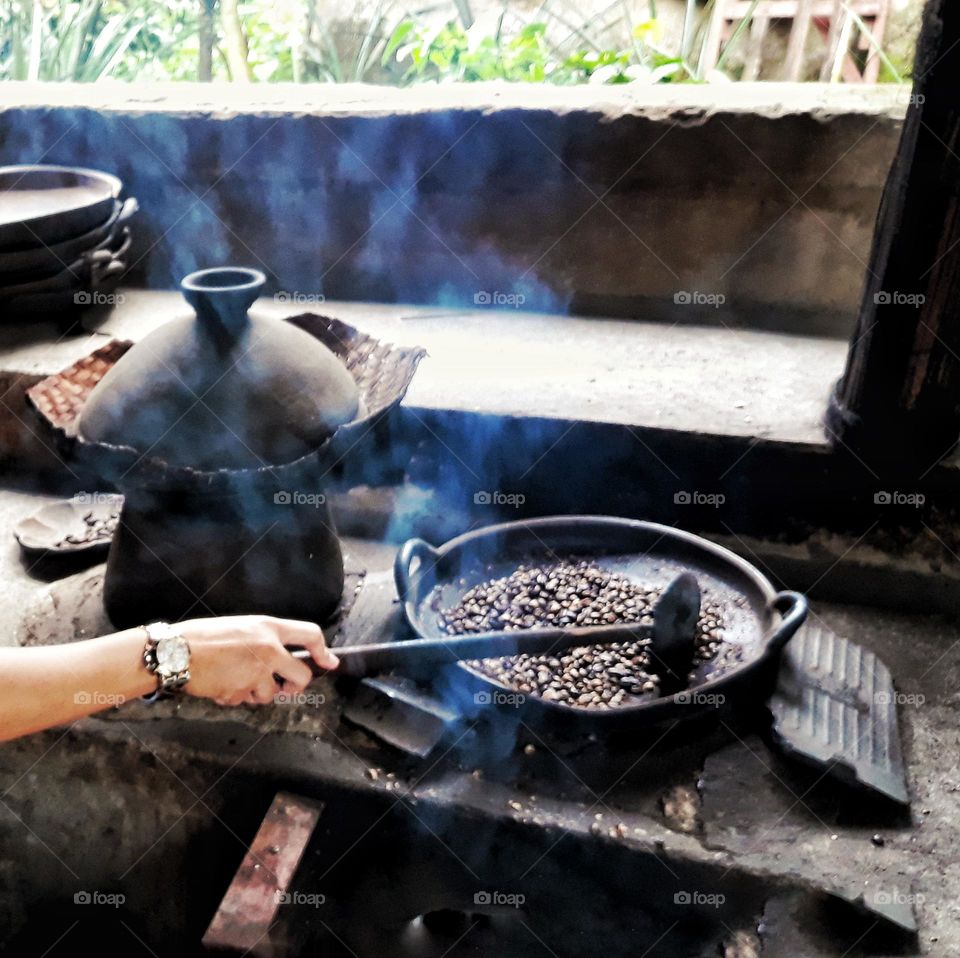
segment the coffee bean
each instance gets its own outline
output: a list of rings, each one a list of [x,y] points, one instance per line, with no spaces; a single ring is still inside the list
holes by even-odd
[[[652,625],[652,612],[661,589],[641,586],[620,573],[609,572],[586,560],[570,559],[547,566],[521,566],[507,576],[483,582],[466,591],[456,606],[439,611],[441,627],[452,635],[538,626],[561,627],[633,622]],[[616,708],[658,695],[658,679],[651,669],[648,651],[650,639],[566,649],[556,654],[521,655],[470,663],[476,669],[507,686],[552,701],[571,703],[583,708]],[[723,616],[720,604],[705,597],[698,624],[697,661],[713,659],[722,646]]]

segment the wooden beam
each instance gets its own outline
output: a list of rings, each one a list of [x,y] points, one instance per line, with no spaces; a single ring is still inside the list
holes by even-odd
[[[784,79],[790,81],[800,81],[804,63],[804,56],[813,13],[814,0],[799,0],[793,21],[784,62]]]
[[[832,9],[829,15],[829,31],[827,37],[827,49],[820,73],[820,82],[832,82],[834,67],[843,34],[843,28],[848,16],[843,7],[843,0],[832,0]]]
[[[889,11],[890,0],[883,0],[879,11],[871,26],[871,32],[877,45],[882,49],[884,40]],[[864,73],[864,83],[874,83],[878,82],[881,62],[877,49],[871,44],[867,58]]]
[[[754,16],[750,26],[750,40],[741,77],[741,81],[755,81],[759,78],[763,57],[763,48],[770,22],[768,17],[757,12]]]
[[[960,99],[955,95],[960,82],[960,5],[954,0],[928,0],[918,48],[913,92],[896,157],[882,197],[862,302],[843,377],[837,385],[829,405],[826,428],[838,447],[851,451],[872,470],[922,475],[951,451],[960,435],[960,152]]]
[[[206,952],[250,956],[254,958],[272,958],[273,948],[269,933],[280,905],[290,899],[289,886],[322,812],[322,803],[286,792],[278,791],[202,940]]]
[[[756,9],[771,19],[792,19],[796,14],[799,0],[762,0]],[[848,4],[860,17],[876,17],[884,0],[849,0]],[[741,20],[748,14],[752,0],[736,0],[736,2],[726,4],[724,14],[727,20]],[[814,0],[810,10],[813,17],[829,17],[833,8],[833,0]]]

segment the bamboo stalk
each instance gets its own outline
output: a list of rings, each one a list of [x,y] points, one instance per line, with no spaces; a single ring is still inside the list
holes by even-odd
[[[27,76],[28,80],[35,81],[39,79],[42,54],[43,9],[40,0],[33,0],[30,48]]]
[[[200,82],[211,82],[213,77],[213,49],[215,41],[215,32],[214,10],[216,0],[199,0],[200,6],[198,36],[199,45],[198,54],[197,77]]]
[[[223,27],[227,58],[230,65],[231,75],[234,82],[249,82],[254,78],[248,59],[248,44],[238,9],[237,0],[220,0],[221,18]]]

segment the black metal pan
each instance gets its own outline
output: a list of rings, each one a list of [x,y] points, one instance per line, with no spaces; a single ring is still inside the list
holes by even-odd
[[[456,604],[467,590],[486,580],[507,575],[523,562],[548,563],[571,557],[586,558],[648,587],[665,587],[678,573],[693,572],[706,599],[721,605],[724,622],[723,645],[716,658],[698,666],[694,682],[688,689],[667,697],[644,696],[636,703],[602,711],[522,695],[464,663],[457,664],[474,688],[488,691],[488,701],[502,701],[529,711],[587,718],[604,724],[628,718],[652,723],[690,717],[718,707],[765,700],[772,688],[771,666],[776,666],[782,648],[802,624],[808,611],[805,597],[795,592],[778,592],[758,569],[737,555],[701,537],[663,525],[603,516],[548,517],[502,524],[471,531],[436,548],[421,539],[411,539],[400,548],[395,565],[396,585],[409,625],[420,638],[444,637],[438,611]]]
[[[0,251],[35,248],[40,245],[60,243],[82,235],[103,224],[110,216],[122,188],[122,182],[113,175],[95,170],[49,165],[0,167]]]
[[[113,247],[120,227],[136,213],[138,205],[134,198],[129,198],[125,202],[115,201],[113,210],[103,224],[80,236],[59,243],[3,253],[0,253],[0,283],[4,286],[34,281],[46,278],[62,271],[78,257],[87,256],[101,249]]]

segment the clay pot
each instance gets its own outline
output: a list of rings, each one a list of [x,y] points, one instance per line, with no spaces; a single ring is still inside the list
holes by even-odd
[[[104,589],[105,608],[113,624],[122,628],[157,619],[172,621],[215,614],[259,613],[324,623],[336,610],[343,591],[344,573],[339,539],[322,492],[323,465],[315,455],[270,473],[238,472],[208,487],[204,481],[157,486],[122,486],[126,498],[109,554]]]
[[[192,274],[183,280],[182,288],[197,316],[165,324],[128,351],[93,390],[78,424],[78,444],[97,458],[103,473],[125,493],[125,502],[109,556],[105,584],[105,607],[115,626],[124,627],[151,620],[252,612],[324,622],[337,607],[343,588],[343,557],[321,486],[327,470],[322,454],[335,430],[358,415],[359,395],[354,379],[334,354],[309,334],[285,322],[247,314],[266,280],[261,272],[243,269],[216,269]]]
[[[190,274],[181,283],[186,300],[194,307],[197,315],[169,322],[152,332],[122,357],[92,392],[80,416],[79,435],[83,440],[113,447],[127,447],[167,465],[202,471],[257,468],[293,462],[316,450],[339,426],[352,420],[358,412],[359,394],[355,381],[337,357],[313,336],[282,320],[247,314],[266,282],[262,272],[244,269],[212,269]]]

